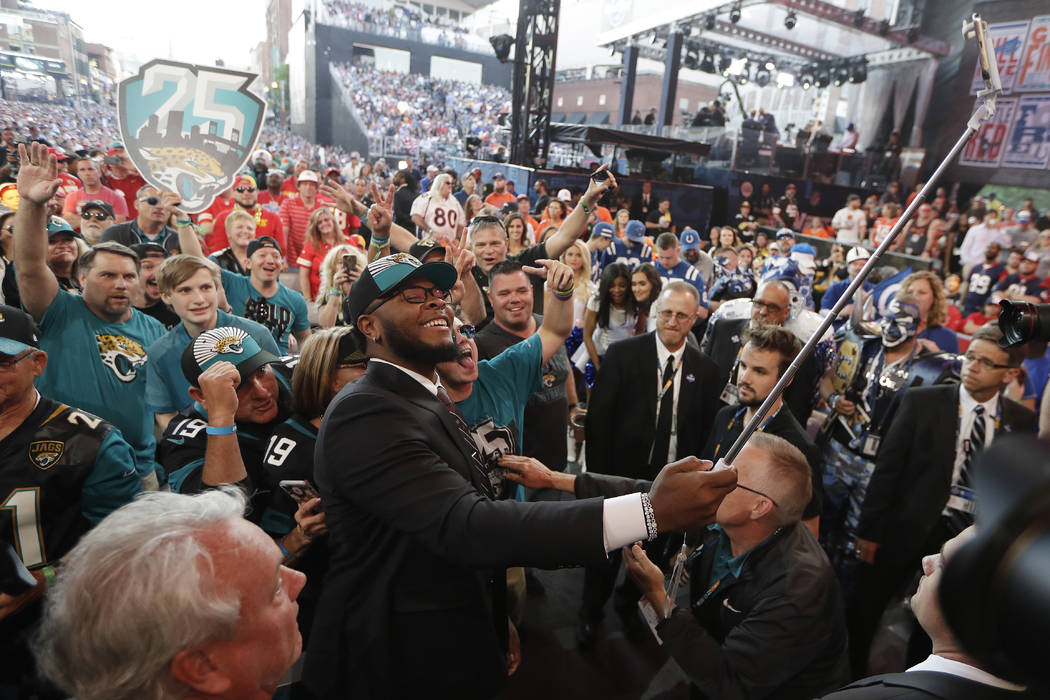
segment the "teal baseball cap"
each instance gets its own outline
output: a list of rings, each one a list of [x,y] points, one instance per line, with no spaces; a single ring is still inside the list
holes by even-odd
[[[352,287],[345,307],[349,313],[349,323],[356,327],[357,319],[373,301],[393,291],[404,282],[414,279],[427,279],[440,289],[450,290],[457,280],[458,275],[454,266],[442,261],[422,263],[416,258],[406,253],[397,253],[375,260],[367,266]]]
[[[19,309],[5,305],[0,305],[0,353],[10,356],[16,356],[27,350],[39,348],[40,331],[30,315]]]
[[[242,383],[264,365],[278,361],[278,357],[260,347],[256,340],[245,330],[233,327],[220,327],[203,332],[186,346],[181,358],[181,365],[185,378],[194,386],[199,387],[199,378],[201,374],[216,363],[224,361],[234,364],[239,372]]]

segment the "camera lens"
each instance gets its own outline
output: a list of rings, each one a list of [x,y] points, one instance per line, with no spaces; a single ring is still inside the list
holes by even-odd
[[[1007,347],[1021,344],[1032,340],[1045,341],[1050,340],[1050,304],[1037,304],[1026,302],[1014,302],[1002,300],[999,318],[999,324],[1004,336],[1000,341],[1000,346]]]

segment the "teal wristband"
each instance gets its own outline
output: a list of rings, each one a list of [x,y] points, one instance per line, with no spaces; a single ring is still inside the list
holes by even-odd
[[[284,536],[278,542],[279,549],[284,557],[290,559],[294,559],[295,555],[291,554],[286,548],[284,544]]]
[[[373,237],[371,241],[371,246],[378,248],[382,248],[389,245],[389,237],[381,239]]]
[[[206,434],[212,436],[220,436],[236,434],[237,432],[237,427],[235,424],[230,426],[215,427],[210,425],[206,427]]]

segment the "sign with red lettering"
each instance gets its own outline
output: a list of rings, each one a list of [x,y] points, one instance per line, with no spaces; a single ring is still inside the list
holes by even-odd
[[[1026,43],[1021,55],[1014,91],[1021,92],[1050,91],[1050,14],[1032,18]]]
[[[995,49],[995,54],[1004,93],[1011,92],[1019,69],[1023,46],[1028,33],[1029,21],[1025,20],[1017,22],[989,24],[989,33]],[[975,94],[984,87],[980,69],[980,61],[978,56],[975,67],[974,76],[971,87],[971,93]]]
[[[1013,117],[1016,99],[1012,98],[1000,98],[996,103],[996,111],[994,116],[981,126],[977,133],[967,142],[959,159],[959,165],[978,167],[998,167],[1003,154],[1007,136]]]

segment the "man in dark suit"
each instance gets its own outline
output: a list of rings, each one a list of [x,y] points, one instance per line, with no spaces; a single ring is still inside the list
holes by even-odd
[[[513,565],[551,566],[602,563],[608,552],[634,540],[655,538],[657,531],[694,527],[712,519],[723,496],[735,486],[735,474],[701,472],[699,460],[691,459],[662,471],[648,494],[632,494],[630,500],[524,503],[492,500],[492,482],[462,419],[439,381],[435,365],[459,355],[452,333],[453,314],[446,300],[457,275],[447,262],[422,263],[407,254],[394,254],[367,265],[347,299],[347,314],[370,359],[367,374],[338,394],[326,412],[316,441],[315,472],[330,533],[330,565],[311,635],[303,682],[319,698],[490,697],[506,682],[507,625],[504,568]],[[386,234],[392,214],[385,207],[372,214],[376,235]]]
[[[851,653],[855,675],[864,675],[871,640],[886,603],[909,579],[923,555],[938,551],[944,542],[972,523],[976,505],[972,484],[972,464],[976,454],[997,437],[1010,432],[1035,432],[1035,412],[999,394],[1016,377],[1024,355],[1022,347],[1003,349],[997,344],[1003,333],[992,323],[977,330],[964,358],[961,385],[939,385],[908,389],[881,445],[862,506],[855,547],[858,557],[869,565],[860,567],[855,592],[847,605],[851,631]]]
[[[838,691],[825,696],[822,700],[930,700],[937,697],[946,700],[1013,700],[1028,696],[1024,687],[990,673],[961,646],[944,618],[938,593],[942,569],[950,559],[971,536],[974,531],[971,527],[944,543],[939,553],[924,557],[922,562],[923,574],[916,591],[911,597],[910,605],[919,623],[932,640],[932,652],[929,657],[902,673],[885,674],[859,680]]]
[[[700,454],[717,407],[717,366],[685,341],[698,315],[701,301],[694,285],[676,279],[665,285],[653,308],[657,318],[657,331],[611,344],[603,361],[590,399],[586,421],[586,464],[589,471],[638,479],[652,479],[663,464],[681,457]],[[596,627],[603,617],[603,609],[619,572],[620,555],[613,554],[606,565],[586,569],[578,635],[581,646],[588,647],[596,640]],[[616,608],[630,631],[637,631],[637,588],[628,580],[617,592]]]
[[[655,196],[652,192],[652,183],[649,181],[643,181],[641,193],[637,197],[633,199],[630,208],[631,219],[641,221],[646,221],[650,212],[656,210],[657,206],[657,200]]]

